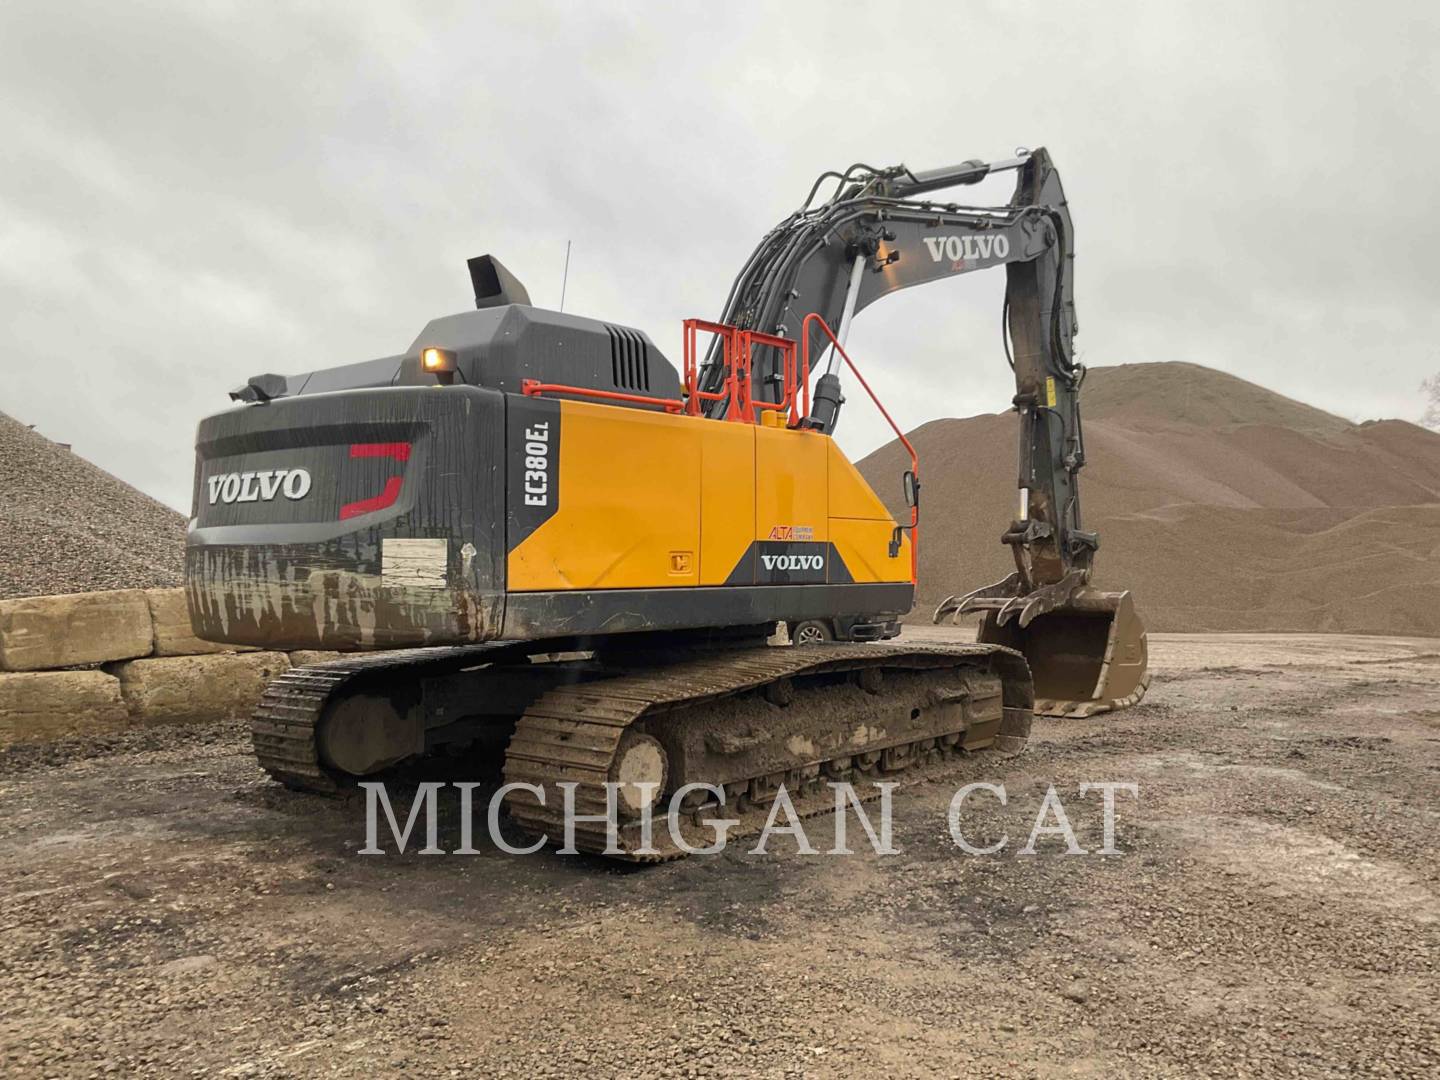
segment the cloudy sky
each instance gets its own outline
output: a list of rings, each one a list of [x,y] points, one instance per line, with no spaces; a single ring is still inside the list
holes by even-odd
[[[1217,367],[1351,418],[1420,417],[1419,381],[1440,368],[1440,184],[1440,18],[1428,3],[798,3],[243,3],[7,0],[0,10],[0,408],[175,507],[189,506],[193,425],[249,374],[322,367],[401,351],[429,318],[470,306],[465,257],[492,251],[523,279],[537,305],[558,305],[566,240],[574,241],[566,309],[644,328],[677,360],[682,318],[716,315],[733,276],[763,232],[797,205],[818,171],[859,161],[927,168],[1045,144],[1064,175],[1075,221],[1081,359],[1092,365],[1180,359]],[[854,325],[852,348],[903,425],[1004,409],[1011,393],[998,336],[1002,273],[908,291],[871,308]],[[848,410],[841,442],[858,455],[883,441],[885,431],[857,405]]]

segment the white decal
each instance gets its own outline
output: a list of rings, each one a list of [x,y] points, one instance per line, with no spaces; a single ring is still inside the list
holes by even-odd
[[[765,555],[760,556],[762,564],[766,570],[822,570],[824,565],[824,555]]]
[[[549,476],[549,421],[539,421],[525,431],[524,462],[524,476],[525,506],[548,506]]]
[[[953,263],[995,258],[1002,259],[1008,257],[1010,250],[1009,238],[1003,234],[953,234],[946,236],[928,236],[922,238],[934,263],[947,259]]]
[[[382,560],[381,571],[384,584],[415,588],[442,589],[447,586],[448,541],[443,538],[386,538],[382,540],[381,556]]]
[[[272,501],[281,491],[290,501],[304,498],[311,491],[312,479],[308,471],[299,469],[217,474],[206,479],[210,505],[243,502]]]

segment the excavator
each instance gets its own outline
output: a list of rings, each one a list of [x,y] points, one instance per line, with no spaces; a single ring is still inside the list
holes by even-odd
[[[1059,176],[1046,150],[921,172],[861,165],[820,175],[802,206],[766,234],[737,277],[718,321],[686,320],[679,368],[639,329],[533,306],[522,284],[493,256],[469,260],[476,309],[431,320],[402,354],[289,376],[258,374],[230,395],[237,405],[200,422],[185,582],[192,627],[202,639],[236,645],[335,653],[281,673],[265,690],[250,724],[258,763],[286,787],[327,794],[437,755],[477,753],[498,765],[511,821],[533,835],[557,837],[569,810],[578,849],[645,861],[683,853],[649,827],[665,805],[696,830],[726,807],[753,817],[785,791],[800,814],[832,808],[829,782],[878,780],[975,752],[1019,753],[1036,714],[1083,716],[1136,703],[1148,685],[1146,635],[1128,592],[1100,592],[1090,583],[1098,536],[1082,528],[1077,480],[1085,459],[1078,398],[1085,368],[1074,359],[1073,230]],[[912,466],[898,478],[909,521],[898,522],[832,438],[845,402],[844,377],[875,398],[845,346],[853,316],[894,291],[999,266],[1008,274],[1003,329],[1019,420],[1018,515],[1001,537],[1015,555],[1012,575],[941,604],[934,619],[980,616],[974,644],[895,641],[915,599],[921,483],[913,447],[891,420]],[[978,208],[935,197],[1006,171],[1017,175],[1009,204]]]

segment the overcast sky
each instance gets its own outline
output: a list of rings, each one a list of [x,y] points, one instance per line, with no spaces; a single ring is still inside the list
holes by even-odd
[[[1047,145],[1063,175],[1075,220],[1080,358],[1091,365],[1181,359],[1217,367],[1353,419],[1420,416],[1419,381],[1440,368],[1440,182],[1440,22],[1434,3],[746,3],[278,4],[5,0],[0,22],[0,408],[175,507],[189,507],[194,424],[250,374],[325,366],[401,352],[429,318],[471,305],[465,258],[491,251],[517,273],[539,306],[558,305],[566,239],[574,241],[566,310],[642,327],[677,361],[682,318],[716,316],[734,275],[762,233],[796,206],[819,171],[857,161],[926,168]],[[1012,392],[998,334],[1003,273],[909,290],[857,318],[851,348],[903,425],[1005,409]],[[879,422],[852,403],[840,439],[857,456],[887,437]],[[1003,201],[1010,185],[988,181],[983,193]]]

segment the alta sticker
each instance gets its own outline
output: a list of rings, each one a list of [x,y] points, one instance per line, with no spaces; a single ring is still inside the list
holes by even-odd
[[[768,539],[774,541],[809,541],[814,539],[814,527],[806,525],[776,525],[770,531]]]

